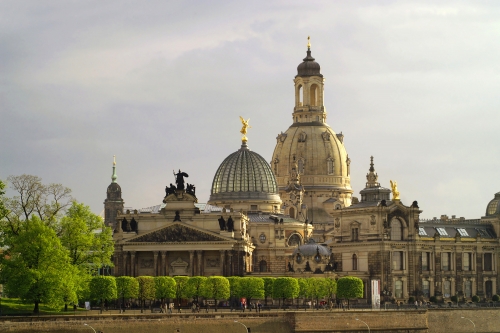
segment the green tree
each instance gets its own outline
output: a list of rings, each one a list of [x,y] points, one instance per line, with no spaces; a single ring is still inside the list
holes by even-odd
[[[217,309],[218,301],[228,299],[230,296],[230,285],[228,279],[224,277],[220,276],[211,276],[205,281],[204,292],[207,298],[213,298],[215,301],[215,312]]]
[[[311,292],[311,296],[316,299],[316,307],[318,310],[319,304],[319,299],[324,297],[327,296],[327,283],[325,278],[308,278]]]
[[[340,278],[337,282],[337,297],[349,300],[353,298],[363,298],[363,282],[360,278],[349,276]]]
[[[264,291],[264,279],[257,277],[244,277],[239,281],[240,289],[240,295],[246,298],[248,303],[250,303],[252,298],[263,298],[265,294]]]
[[[228,279],[230,286],[230,303],[231,309],[238,306],[238,303],[237,298],[238,300],[241,295],[240,290],[240,283],[241,277],[237,276],[231,276],[226,278]]]
[[[175,297],[176,295],[176,282],[173,278],[165,276],[159,276],[154,278],[155,284],[155,294],[156,298],[161,300],[162,304],[165,304],[165,299],[170,299]]]
[[[187,283],[189,279],[189,277],[185,276],[175,276],[174,279],[176,283],[176,293],[175,293],[177,305],[180,310],[181,299],[184,298],[188,297],[187,294]]]
[[[111,276],[94,276],[90,281],[89,287],[90,291],[90,296],[92,300],[99,301],[100,305],[100,312],[102,313],[104,306],[105,302],[113,300],[117,298],[117,288],[115,278]]]
[[[99,269],[100,267],[112,265],[111,258],[114,251],[114,245],[111,228],[105,226],[101,217],[92,213],[89,207],[81,203],[74,201],[68,210],[66,215],[61,219],[60,228],[60,238],[62,243],[69,251],[72,264],[82,269],[87,271]]]
[[[5,206],[5,196],[4,198],[5,192],[5,187],[6,187],[5,183],[0,180],[0,221],[2,221],[4,217],[6,217],[7,216],[9,211],[8,210]]]
[[[136,278],[139,286],[137,299],[138,298],[139,299],[141,306],[141,313],[143,313],[144,308],[146,300],[152,300],[154,299],[156,294],[154,277],[148,276],[140,276]]]
[[[284,302],[287,298],[296,298],[299,294],[300,288],[297,279],[289,277],[280,277],[275,280],[273,287],[273,296],[278,298]]]
[[[117,289],[117,296],[122,299],[122,306],[125,311],[125,298],[129,299],[130,298],[136,298],[138,294],[139,288],[139,283],[135,278],[128,276],[115,277]]]
[[[275,278],[271,277],[265,277],[263,278],[264,282],[264,289],[265,305],[267,305],[267,297],[269,297],[273,298],[273,288],[275,280]]]
[[[0,255],[0,279],[7,293],[19,297],[24,301],[34,303],[34,313],[39,313],[39,304],[43,303],[53,308],[61,307],[65,298],[74,300],[71,290],[73,290],[72,282],[75,277],[75,273],[70,263],[68,252],[61,244],[54,231],[48,227],[36,216],[32,216],[15,230],[4,229],[1,235],[4,251]]]
[[[199,297],[204,295],[204,290],[204,284],[207,278],[203,276],[194,276],[189,278],[187,282],[186,291],[186,296],[195,299],[196,299],[197,304],[199,301]]]
[[[328,297],[330,305],[332,304],[334,298],[337,293],[337,281],[333,278],[325,278],[326,286],[326,296]]]

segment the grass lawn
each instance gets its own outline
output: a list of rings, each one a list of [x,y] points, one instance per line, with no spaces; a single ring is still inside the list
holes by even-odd
[[[34,303],[23,303],[20,299],[14,298],[1,298],[1,316],[16,315],[33,315]],[[64,313],[64,308],[61,308],[60,311],[56,311],[47,307],[47,306],[43,304],[39,304],[40,315],[54,314],[61,315],[67,314],[72,316],[73,312],[73,306],[68,306],[68,311]],[[84,311],[84,309],[79,309],[76,311]]]

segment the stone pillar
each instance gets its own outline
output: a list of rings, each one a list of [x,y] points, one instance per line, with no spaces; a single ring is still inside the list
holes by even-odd
[[[192,276],[193,276],[194,272],[193,266],[194,264],[194,250],[190,250],[189,253],[190,257],[189,268],[189,275]]]
[[[122,276],[126,276],[127,274],[127,263],[128,251],[122,251],[123,267],[122,272]]]
[[[166,276],[168,275],[167,258],[167,251],[160,251],[161,255],[161,265],[160,276]]]
[[[220,250],[220,272],[221,276],[224,276],[224,269],[225,265],[224,264],[225,254],[225,250]]]
[[[131,256],[130,265],[130,276],[135,277],[136,275],[136,260],[135,255],[136,257],[136,251],[130,251],[130,258]]]
[[[229,252],[228,250],[228,260],[229,264],[226,271],[227,272],[227,276],[232,276],[234,275],[233,270],[233,265],[232,256],[233,254],[231,249]]]
[[[197,275],[201,276],[203,275],[202,270],[202,250],[198,250],[196,251],[197,257]]]
[[[154,263],[153,268],[154,266],[154,271],[153,276],[157,276],[159,275],[158,272],[159,271],[158,268],[158,251],[153,251],[154,259]]]

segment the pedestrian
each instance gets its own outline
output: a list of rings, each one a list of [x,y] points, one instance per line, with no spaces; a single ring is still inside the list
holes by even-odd
[[[418,309],[418,304],[419,304],[417,300],[415,300],[414,305],[415,305],[415,309]]]

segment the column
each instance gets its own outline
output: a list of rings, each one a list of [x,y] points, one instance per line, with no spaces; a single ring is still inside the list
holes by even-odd
[[[194,259],[194,250],[190,250],[189,253],[190,257],[189,268],[189,275],[192,276],[193,276],[194,271],[193,267]]]
[[[135,277],[136,275],[136,261],[135,257],[136,255],[136,251],[130,251],[130,258],[131,256],[130,264],[130,276]]]
[[[220,250],[220,270],[221,276],[224,276],[224,268],[225,250]]]
[[[122,251],[123,261],[123,266],[122,275],[125,276],[127,275],[127,263],[128,251]]]
[[[234,275],[233,270],[232,253],[232,252],[230,249],[228,252],[228,259],[229,263],[226,271],[228,276],[232,276]]]
[[[201,276],[203,275],[202,270],[202,250],[198,250],[196,251],[197,257],[197,275]]]
[[[160,276],[168,276],[167,258],[167,251],[160,251],[161,255],[161,265]]]
[[[153,276],[157,276],[159,275],[158,272],[159,271],[158,268],[158,251],[153,251],[154,259],[154,263],[153,268],[154,266],[154,271]]]

